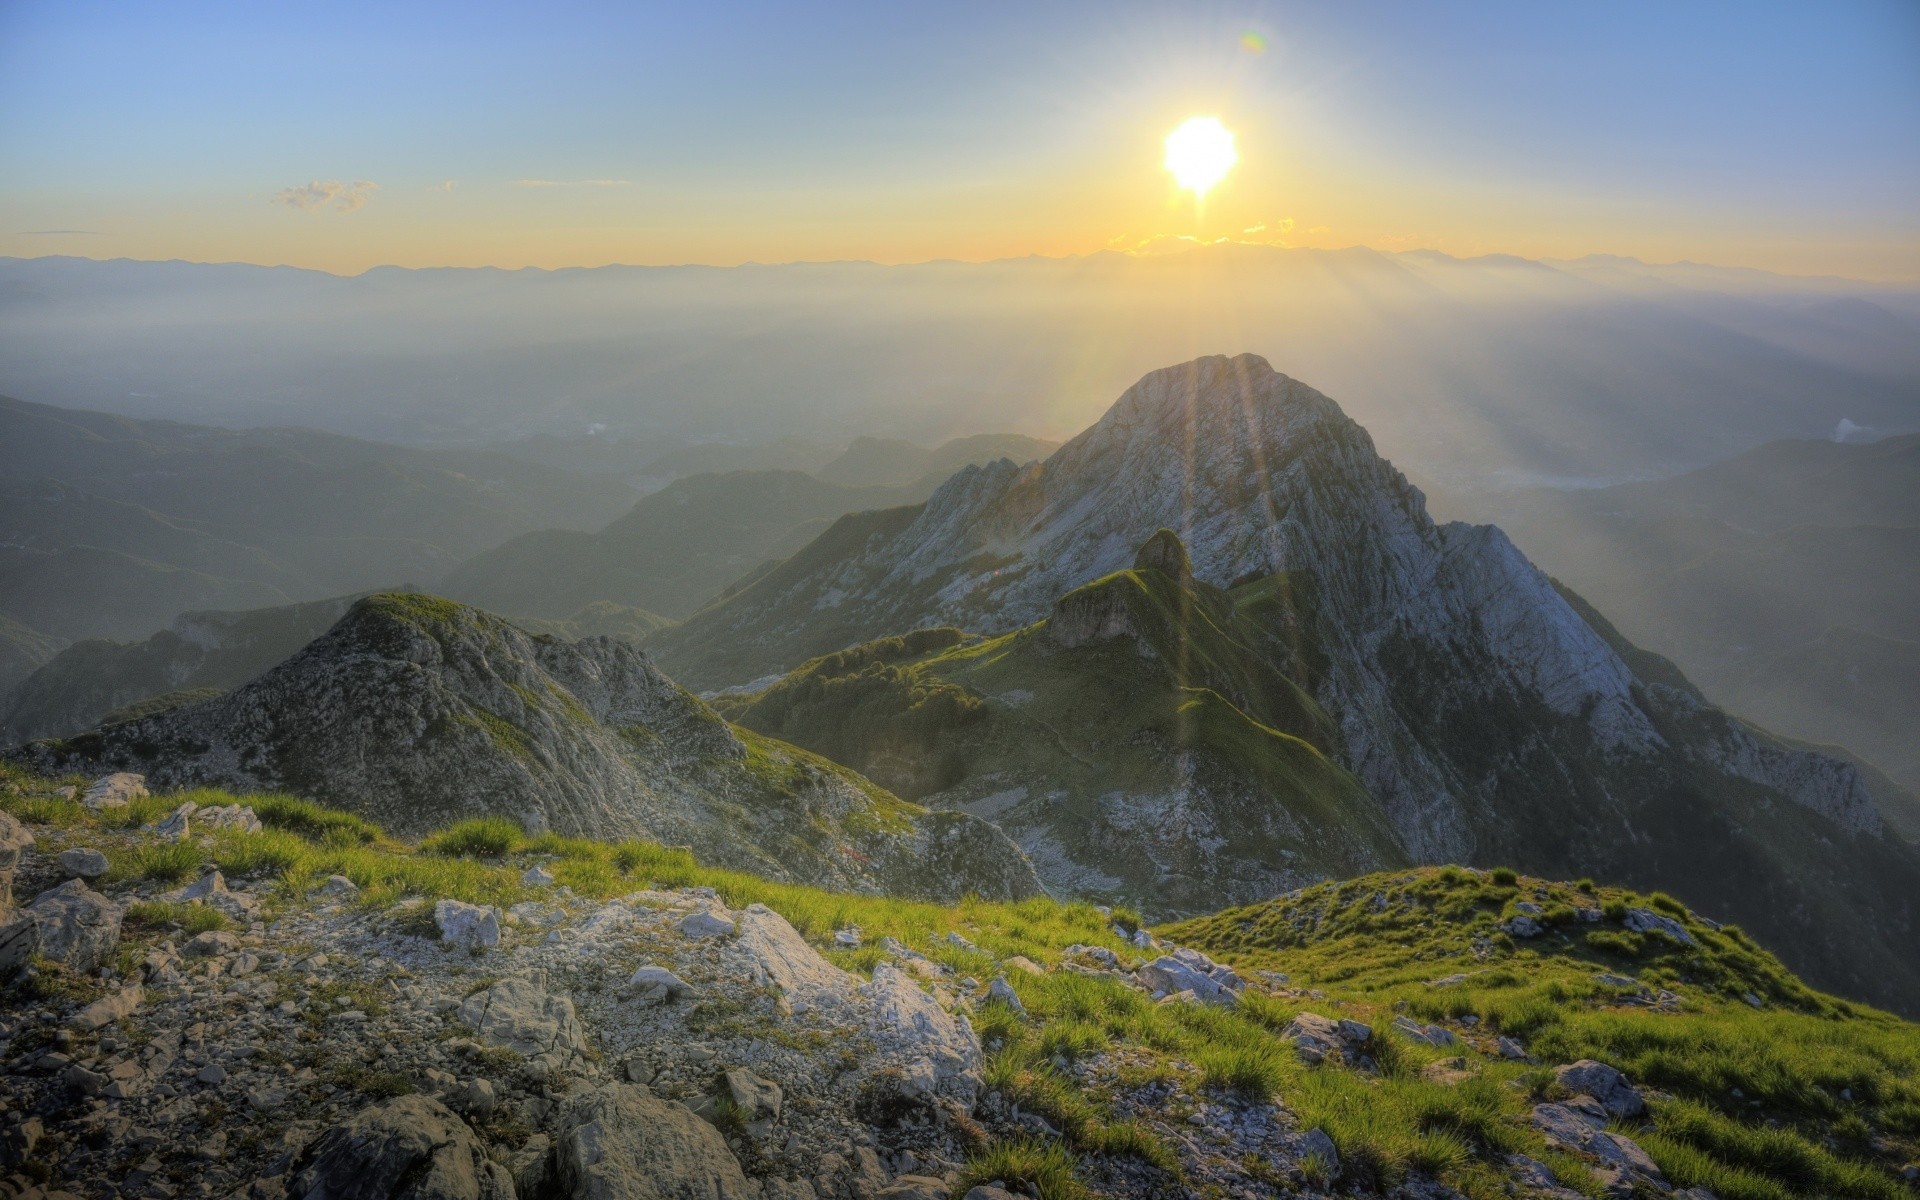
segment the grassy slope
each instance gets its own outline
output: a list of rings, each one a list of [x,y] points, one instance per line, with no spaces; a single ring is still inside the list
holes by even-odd
[[[994,818],[1013,829],[1045,825],[1077,862],[1093,865],[1120,884],[1095,890],[1105,898],[1162,905],[1161,911],[1196,913],[1219,903],[1219,868],[1175,851],[1172,861],[1149,861],[1106,813],[1113,796],[1158,797],[1200,793],[1227,841],[1218,854],[1250,863],[1281,863],[1304,876],[1351,873],[1404,861],[1387,821],[1359,784],[1327,755],[1337,738],[1332,723],[1303,687],[1315,667],[1310,655],[1274,632],[1299,628],[1305,603],[1288,576],[1272,576],[1233,590],[1182,588],[1160,570],[1126,570],[1076,589],[1060,606],[1121,610],[1134,634],[1063,649],[1050,635],[1049,621],[987,641],[965,641],[957,631],[921,631],[816,658],[758,696],[723,699],[719,706],[734,720],[846,763],[908,798],[961,806],[1024,785],[1028,796]]]
[[[1275,1100],[1335,1138],[1349,1185],[1389,1184],[1415,1171],[1435,1175],[1477,1200],[1504,1196],[1503,1155],[1529,1153],[1588,1195],[1598,1191],[1577,1161],[1549,1149],[1522,1119],[1529,1103],[1553,1095],[1551,1073],[1482,1052],[1494,1030],[1524,1038],[1541,1064],[1601,1057],[1655,1089],[1651,1134],[1631,1130],[1676,1183],[1710,1185],[1723,1200],[1909,1196],[1891,1172],[1920,1149],[1920,1027],[1810,991],[1740,933],[1681,916],[1701,947],[1691,951],[1615,925],[1564,925],[1536,942],[1514,944],[1492,926],[1519,898],[1537,898],[1555,919],[1565,904],[1647,904],[1685,914],[1674,901],[1448,868],[1377,875],[1316,888],[1161,930],[1243,968],[1284,970],[1311,990],[1253,988],[1235,1010],[1155,1003],[1117,981],[1061,971],[1009,975],[1030,1016],[988,1002],[978,1014],[991,1085],[1064,1130],[1060,1146],[1001,1141],[986,1148],[965,1179],[1033,1180],[1045,1200],[1071,1200],[1117,1156],[1177,1170],[1176,1158],[1150,1118],[1178,1122],[1203,1099]],[[293,904],[329,873],[354,879],[365,911],[421,924],[423,909],[394,909],[406,897],[504,904],[531,897],[518,875],[537,854],[561,883],[588,897],[610,897],[644,887],[712,886],[733,906],[763,901],[848,969],[869,969],[882,953],[872,942],[892,935],[963,974],[989,980],[1016,953],[1052,968],[1076,942],[1138,958],[1094,907],[1046,900],[942,905],[823,892],[702,866],[682,849],[526,836],[507,821],[470,822],[414,845],[395,842],[362,819],[283,797],[246,797],[269,827],[258,835],[221,831],[199,843],[138,842],[113,854],[113,878],[187,879],[210,861],[232,877],[269,881],[275,907]],[[185,798],[217,804],[234,798],[206,792],[152,798],[107,815],[44,794],[46,783],[10,772],[0,787],[0,805],[37,828],[41,853],[154,819]],[[1302,1063],[1273,1036],[1301,1008],[1373,1022],[1379,1073]],[[1385,1030],[1401,1010],[1430,1021],[1477,1015],[1458,1079],[1431,1078],[1422,1068],[1448,1055]],[[213,914],[144,907],[130,916],[129,964],[172,926],[205,927]],[[1633,1007],[1592,976],[1606,968],[1676,992],[1678,1012]],[[832,947],[831,931],[858,923],[869,942],[855,951]],[[1145,1087],[1168,1088],[1152,1113],[1129,1099]],[[1759,1011],[1730,996],[1748,990],[1767,998]],[[1436,989],[1423,981],[1460,972],[1469,979]],[[946,940],[959,931],[977,950]]]

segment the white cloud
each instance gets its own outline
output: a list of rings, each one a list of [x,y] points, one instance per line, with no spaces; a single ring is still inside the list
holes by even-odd
[[[347,184],[338,180],[314,180],[307,184],[282,189],[273,199],[277,203],[304,211],[350,213],[363,207],[380,186],[374,182],[360,179]]]
[[[591,179],[569,180],[519,179],[514,181],[518,186],[536,188],[593,187],[607,187],[628,186],[630,181],[622,179]]]
[[[434,185],[431,185],[430,190],[434,190],[450,193],[457,189],[460,181],[452,179],[446,179]]]

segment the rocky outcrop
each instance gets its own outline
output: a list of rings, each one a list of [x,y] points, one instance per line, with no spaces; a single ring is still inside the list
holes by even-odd
[[[481,1144],[464,1121],[438,1101],[420,1096],[405,1096],[368,1107],[322,1135],[300,1156],[285,1193],[289,1200],[516,1200],[512,1179],[504,1167],[489,1160]]]
[[[580,1096],[569,1105],[557,1146],[557,1176],[568,1200],[752,1200],[756,1196],[721,1134],[682,1104],[653,1097],[643,1089],[627,1084],[609,1084]]]
[[[929,814],[885,796],[845,771],[773,743],[749,746],[703,703],[667,678],[631,642],[605,637],[572,642],[530,634],[486,613],[432,597],[383,593],[360,601],[328,632],[277,667],[228,695],[70,740],[33,743],[15,756],[51,771],[138,769],[157,787],[208,785],[255,791],[287,791],[366,814],[396,833],[416,836],[470,817],[507,816],[530,831],[610,838],[632,836],[691,847],[704,858],[777,877],[949,899],[970,891],[989,896],[1033,895],[1039,887],[1022,853],[990,825],[958,814]]]

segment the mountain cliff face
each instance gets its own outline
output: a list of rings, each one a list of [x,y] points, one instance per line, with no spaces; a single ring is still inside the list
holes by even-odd
[[[950,897],[969,890],[1000,897],[1037,891],[1029,863],[992,825],[957,813],[928,813],[800,750],[731,729],[712,710],[668,679],[631,643],[603,636],[572,643],[528,633],[494,616],[435,597],[382,593],[359,602],[330,630],[284,663],[228,695],[71,739],[34,743],[14,755],[48,770],[141,770],[155,786],[207,785],[290,792],[368,815],[399,834],[417,835],[470,817],[508,815],[530,830],[606,838],[631,836],[689,845],[709,861],[829,886]]]
[[[1195,579],[1219,587],[1284,573],[1298,597],[1302,633],[1320,665],[1309,690],[1332,727],[1321,745],[1383,810],[1403,853],[1418,861],[1507,861],[1549,874],[1602,874],[1668,888],[1766,931],[1826,983],[1892,1002],[1920,999],[1911,901],[1920,877],[1911,848],[1885,837],[1880,816],[1854,768],[1771,740],[1708,706],[1671,665],[1636,650],[1590,609],[1530,564],[1497,528],[1432,522],[1421,497],[1331,400],[1251,356],[1206,359],[1147,375],[1095,425],[1038,465],[996,464],[960,472],[921,508],[849,518],[786,565],[651,642],[667,669],[700,686],[740,682],[757,663],[787,668],[846,643],[933,624],[1001,635],[1047,617],[1062,594],[1131,565],[1138,547],[1162,526],[1188,546]],[[1883,953],[1835,948],[1830,921],[1843,920]]]

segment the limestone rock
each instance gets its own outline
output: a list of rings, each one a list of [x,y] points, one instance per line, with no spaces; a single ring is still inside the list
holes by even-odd
[[[143,989],[136,984],[121,989],[87,1005],[69,1019],[68,1023],[72,1028],[84,1032],[95,1031],[131,1015],[137,1010],[144,999]]]
[[[910,1064],[926,1066],[924,1076],[930,1090],[954,1096],[971,1105],[981,1085],[981,1046],[965,1016],[949,1014],[907,975],[889,962],[876,965],[871,982],[860,991],[874,1006],[872,1029],[883,1044],[895,1047]]]
[[[1202,1002],[1229,1005],[1236,1003],[1244,984],[1232,969],[1215,963],[1205,955],[1192,949],[1180,948],[1139,968],[1136,975],[1150,991],[1173,994],[1191,991]]]
[[[1573,1094],[1593,1097],[1612,1117],[1625,1118],[1639,1115],[1645,1111],[1645,1103],[1639,1091],[1632,1086],[1621,1072],[1609,1065],[1590,1059],[1584,1059],[1555,1069],[1555,1080]]]
[[[731,946],[747,958],[749,972],[756,985],[776,987],[795,1013],[823,1004],[844,1003],[853,991],[853,979],[821,956],[781,915],[757,903],[739,913],[736,922],[738,933]]]
[[[457,1011],[457,1017],[490,1044],[502,1046],[530,1058],[553,1055],[564,1061],[586,1056],[587,1042],[571,999],[548,992],[543,979],[516,976],[500,980],[466,998]]]
[[[111,865],[106,855],[97,849],[81,847],[75,847],[62,851],[56,858],[62,871],[72,877],[92,881],[106,874]]]
[[[39,895],[27,908],[37,925],[38,953],[80,972],[89,972],[109,960],[118,943],[123,912],[112,900],[88,888],[83,880],[73,879]]]
[[[13,906],[12,886],[14,876],[23,851],[34,844],[34,838],[31,832],[10,814],[0,812],[0,913],[4,913]]]
[[[438,1101],[417,1095],[388,1100],[362,1110],[317,1138],[292,1165],[287,1193],[290,1200],[516,1200],[512,1180],[506,1168],[489,1160],[482,1145],[465,1123]]]
[[[637,968],[629,978],[626,984],[641,1004],[654,1004],[676,1000],[691,993],[692,987],[668,969],[657,965],[648,964]]]
[[[750,1200],[756,1194],[720,1134],[682,1104],[653,1097],[633,1084],[608,1084],[577,1097],[565,1109],[556,1146],[557,1177],[562,1194],[570,1200]]]
[[[447,898],[436,902],[433,916],[444,943],[473,951],[479,951],[498,946],[500,939],[499,912],[491,906],[479,906]]]
[[[777,1121],[782,1113],[783,1091],[776,1082],[766,1079],[742,1068],[731,1068],[723,1074],[723,1084],[731,1101],[741,1110],[745,1119],[750,1122],[766,1119]]]
[[[149,796],[145,775],[125,772],[117,772],[95,779],[87,788],[81,798],[83,805],[94,810],[124,807],[133,800]]]
[[[1646,908],[1629,908],[1623,923],[1632,932],[1659,932],[1689,947],[1697,944],[1693,937],[1680,922],[1671,917]]]
[[[697,939],[732,935],[736,930],[736,923],[721,909],[703,909],[690,914],[677,922],[676,929],[684,936]]]
[[[1371,1038],[1371,1028],[1358,1022],[1333,1019],[1309,1012],[1301,1012],[1280,1032],[1280,1038],[1293,1044],[1300,1057],[1306,1062],[1316,1064],[1331,1056],[1340,1059],[1345,1058],[1350,1048],[1362,1045]]]

